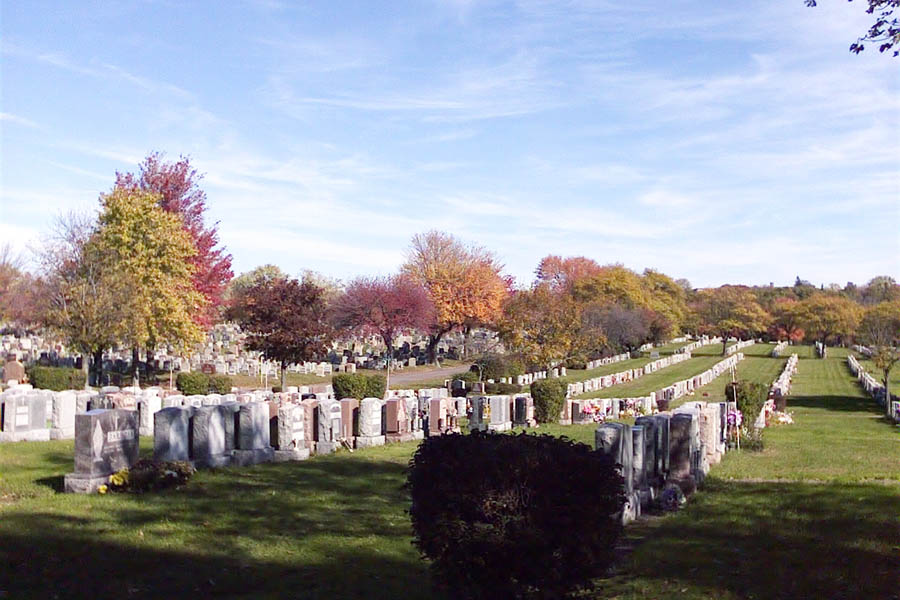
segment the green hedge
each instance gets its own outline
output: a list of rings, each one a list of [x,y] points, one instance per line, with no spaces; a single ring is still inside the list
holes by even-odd
[[[176,381],[176,386],[179,391],[186,395],[203,395],[208,393],[210,385],[210,380],[209,376],[201,372],[193,372],[189,373],[183,372],[178,374]]]
[[[503,377],[510,377],[514,378],[519,375],[524,375],[526,367],[524,363],[519,357],[511,355],[491,354],[487,354],[476,360],[475,363],[471,368],[477,374],[479,364],[482,368],[482,376],[485,381],[489,379],[498,380]]]
[[[542,379],[536,381],[531,384],[531,394],[534,400],[534,405],[535,419],[540,423],[554,423],[558,422],[564,405],[566,394],[566,382],[560,378],[555,379]]]
[[[487,383],[485,386],[485,393],[489,394],[508,395],[521,393],[523,386],[515,384],[501,383]]]
[[[338,399],[349,398],[361,399],[369,397],[380,398],[384,396],[386,389],[386,380],[384,376],[380,375],[372,375],[345,373],[339,373],[332,376],[332,383],[334,390],[335,397]]]
[[[224,395],[230,393],[233,385],[232,379],[227,375],[213,375],[209,377],[209,388],[210,392]]]
[[[26,373],[32,386],[38,389],[43,389],[59,391],[84,388],[85,377],[83,372],[77,369],[57,367],[36,366],[26,367]]]

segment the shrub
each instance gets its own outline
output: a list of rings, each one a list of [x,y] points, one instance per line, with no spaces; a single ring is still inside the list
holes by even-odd
[[[31,384],[34,388],[58,391],[83,388],[85,379],[82,371],[75,369],[58,367],[36,366],[26,367],[26,373]]]
[[[615,557],[614,546],[623,528],[614,516],[624,503],[623,482],[610,458],[594,451],[589,446],[551,435],[503,435],[475,432],[470,435],[431,436],[421,443],[409,464],[407,484],[412,500],[410,512],[414,534],[414,543],[430,564],[436,580],[452,587],[452,596],[467,598],[518,598],[536,593],[546,597],[559,597],[571,590],[590,586],[593,578],[604,574]]]
[[[226,375],[213,375],[209,377],[209,391],[219,394],[226,394],[230,393],[233,385],[231,378]]]
[[[156,461],[144,459],[134,464],[131,469],[123,469],[110,476],[108,487],[110,491],[140,493],[151,491],[156,491],[185,484],[196,471],[189,462],[179,461]]]
[[[518,357],[510,355],[491,354],[487,354],[476,360],[471,369],[477,374],[479,370],[479,364],[481,367],[483,380],[493,379],[498,380],[502,377],[515,377],[525,373],[525,365]]]
[[[741,411],[745,425],[752,427],[768,397],[768,388],[766,385],[746,380],[741,380],[737,382],[729,383],[726,387],[726,400],[737,403],[737,408]]]
[[[540,423],[554,423],[558,421],[564,405],[566,393],[566,382],[561,378],[555,379],[545,379],[534,381],[531,385],[531,394],[534,400],[534,409],[535,419]]]
[[[279,385],[275,385],[271,387],[273,393],[281,393],[283,390],[282,386]]]
[[[523,386],[515,384],[501,383],[485,384],[485,392],[488,394],[508,395],[521,393]]]
[[[198,395],[207,394],[209,389],[209,376],[201,372],[192,372],[190,373],[184,372],[177,375],[176,382],[176,386],[179,391],[186,395]]]
[[[567,359],[564,363],[564,365],[567,369],[580,370],[585,370],[587,367],[587,359],[582,356]]]
[[[339,373],[332,376],[332,384],[334,389],[335,397],[339,399],[346,398],[351,398],[362,399],[368,397],[383,398],[386,387],[386,380],[384,376],[380,375],[350,374],[352,373]]]

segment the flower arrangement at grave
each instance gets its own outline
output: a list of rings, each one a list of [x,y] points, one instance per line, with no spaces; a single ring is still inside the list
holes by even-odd
[[[793,412],[784,412],[776,411],[774,414],[774,423],[781,425],[789,425],[794,423],[793,416]]]
[[[606,420],[606,416],[602,402],[595,400],[586,400],[582,402],[581,412],[586,415],[589,415],[591,422],[602,423]]]
[[[742,433],[746,431],[742,426],[743,422],[743,416],[741,411],[737,409],[733,409],[728,411],[726,415],[727,433],[727,437],[730,441],[731,447],[736,447]]]
[[[773,421],[776,410],[775,403],[773,399],[767,399],[763,406],[764,414],[765,421],[767,424]]]

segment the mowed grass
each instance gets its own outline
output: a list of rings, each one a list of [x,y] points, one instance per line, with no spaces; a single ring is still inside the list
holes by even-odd
[[[76,496],[58,493],[64,474],[72,470],[72,441],[0,444],[0,591],[12,598],[145,598],[170,597],[285,598],[445,598],[433,586],[426,566],[412,546],[404,471],[416,443],[400,444],[289,463],[199,472],[184,489],[143,495]],[[832,350],[831,359],[802,359],[789,404],[797,424],[767,429],[765,452],[729,453],[682,512],[628,526],[625,543],[634,548],[588,598],[728,598],[897,598],[900,559],[900,430],[879,419],[876,405],[862,396],[839,351]],[[592,445],[596,426],[544,425],[533,432],[563,435]],[[747,363],[747,377],[766,378],[784,359],[766,359],[763,346],[750,348],[760,364]],[[703,389],[725,388],[725,374]],[[149,439],[142,439],[142,451],[149,452]]]
[[[701,373],[725,358],[718,356],[701,355],[643,376],[629,382],[585,394],[579,396],[580,399],[603,398],[619,398],[640,397]],[[725,375],[721,375],[713,384],[722,380]],[[749,350],[761,345],[757,344],[746,349]]]

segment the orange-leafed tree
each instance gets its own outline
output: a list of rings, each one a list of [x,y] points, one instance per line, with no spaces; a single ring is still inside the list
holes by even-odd
[[[571,291],[577,281],[600,274],[604,268],[592,259],[581,256],[563,258],[557,255],[548,255],[541,260],[535,271],[536,283],[549,285],[551,289],[561,291]]]
[[[436,362],[437,346],[443,336],[450,332],[474,326],[493,323],[499,318],[504,300],[508,294],[509,280],[502,275],[503,266],[492,253],[478,246],[467,246],[450,234],[433,230],[412,237],[407,262],[402,266],[402,271],[425,288],[434,306],[433,321],[428,328],[429,338],[427,353],[429,362]]]
[[[728,337],[733,335],[739,337],[751,337],[766,330],[771,320],[770,315],[761,307],[752,291],[745,286],[724,285],[718,288],[699,290],[694,308],[700,320],[700,332],[719,335],[723,338],[722,355],[726,352]]]

